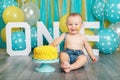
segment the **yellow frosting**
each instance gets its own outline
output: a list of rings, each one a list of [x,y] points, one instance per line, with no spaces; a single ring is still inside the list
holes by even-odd
[[[34,59],[43,60],[51,60],[59,58],[58,57],[58,53],[57,48],[52,46],[46,46],[48,45],[44,46],[41,46],[34,48],[34,52],[33,57]]]

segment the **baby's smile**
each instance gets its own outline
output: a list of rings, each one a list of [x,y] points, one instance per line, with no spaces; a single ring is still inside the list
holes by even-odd
[[[76,31],[78,29],[76,28],[72,29],[70,30],[72,31]]]

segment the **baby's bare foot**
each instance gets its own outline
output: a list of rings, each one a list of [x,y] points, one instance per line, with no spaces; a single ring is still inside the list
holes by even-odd
[[[70,72],[70,64],[67,62],[63,62],[62,61],[61,66],[66,73]]]
[[[70,73],[70,68],[69,68],[64,69],[63,67],[64,72],[68,73],[69,71]]]
[[[70,66],[69,62],[62,62],[61,65],[62,68],[70,68]]]

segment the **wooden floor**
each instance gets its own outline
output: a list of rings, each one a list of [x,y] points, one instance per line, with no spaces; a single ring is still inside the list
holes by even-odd
[[[32,62],[31,56],[17,57],[11,57],[6,54],[0,54],[0,80],[120,80],[120,51],[118,51],[115,53],[110,55],[100,54],[99,60],[95,64],[91,64],[90,61],[86,66],[79,69],[66,74],[67,73],[62,72],[59,66],[61,65],[58,63],[52,63],[51,65],[55,67],[56,69],[56,71],[54,72],[41,73],[36,71],[35,70],[36,67],[40,65],[37,63]]]

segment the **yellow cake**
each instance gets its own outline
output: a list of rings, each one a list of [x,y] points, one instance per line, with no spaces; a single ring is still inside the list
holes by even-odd
[[[53,60],[58,58],[58,52],[56,47],[44,45],[45,46],[41,46],[34,48],[33,58],[39,60]]]

